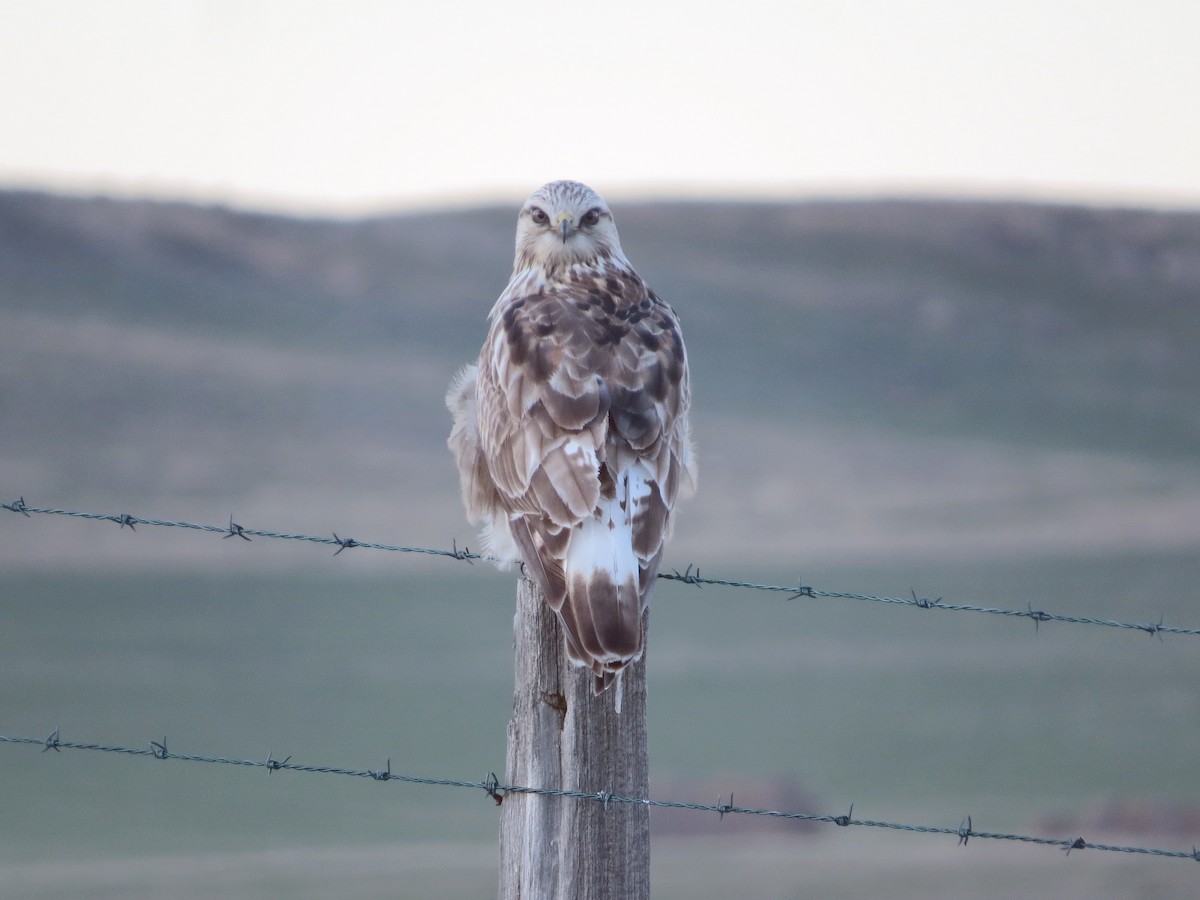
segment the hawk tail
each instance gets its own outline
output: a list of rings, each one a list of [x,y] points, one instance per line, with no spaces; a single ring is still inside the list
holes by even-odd
[[[611,685],[619,672],[630,662],[639,658],[643,650],[642,604],[638,561],[633,551],[630,523],[603,515],[590,517],[579,523],[572,532],[564,563],[566,595],[560,614],[567,637],[568,652],[574,663],[590,668],[596,677],[595,687],[597,694]],[[599,512],[608,504],[602,501]]]

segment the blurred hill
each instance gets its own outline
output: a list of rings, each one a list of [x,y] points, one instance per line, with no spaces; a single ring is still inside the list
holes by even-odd
[[[693,369],[701,493],[686,506],[667,564],[714,559],[880,559],[902,554],[976,556],[1198,546],[1200,535],[1200,214],[976,202],[620,203],[614,211],[628,256],[682,318]],[[341,529],[363,540],[443,546],[476,542],[461,513],[441,396],[455,370],[478,354],[488,310],[510,274],[515,208],[490,208],[345,221],[300,220],[195,206],[0,192],[0,497],[42,505],[221,523],[233,512],[243,525],[299,531]],[[77,525],[54,532],[81,543],[69,553],[46,542],[36,529],[11,529],[0,552],[5,563],[90,565],[114,561],[120,534]],[[223,557],[219,546],[176,540],[153,551],[158,563]]]

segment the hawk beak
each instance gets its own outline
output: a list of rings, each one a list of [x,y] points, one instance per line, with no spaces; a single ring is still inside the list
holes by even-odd
[[[564,213],[559,222],[559,229],[562,243],[565,244],[570,232],[572,224],[572,220],[569,214]]]

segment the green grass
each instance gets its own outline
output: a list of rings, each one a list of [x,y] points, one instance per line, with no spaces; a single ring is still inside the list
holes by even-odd
[[[1053,810],[1077,811],[1096,797],[1127,795],[1200,801],[1191,750],[1200,731],[1200,706],[1195,701],[1196,639],[1049,624],[844,600],[782,600],[779,595],[663,583],[656,598],[650,638],[650,719],[652,780],[698,793],[678,799],[706,802],[748,783],[781,782],[801,786],[827,814],[854,807],[864,817],[945,825],[971,813],[979,829],[1024,830]],[[392,769],[407,774],[477,780],[504,767],[504,729],[511,701],[511,578],[482,568],[442,573],[398,571],[393,578],[189,575],[20,575],[7,577],[0,645],[0,734],[43,736],[61,727],[62,738],[143,747],[164,737],[176,752],[264,759],[268,753],[303,764]],[[497,831],[496,807],[474,791],[167,761],[3,745],[0,853],[8,861],[372,845],[414,841],[490,842]],[[1022,607],[1027,601],[1053,611],[1197,625],[1189,592],[1200,574],[1200,562],[1188,555],[1097,560],[1057,560],[1008,565],[841,570],[806,577],[820,587],[904,594],[911,584],[951,600]]]

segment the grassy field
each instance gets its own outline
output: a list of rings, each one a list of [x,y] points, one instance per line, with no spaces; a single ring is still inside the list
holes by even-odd
[[[1194,639],[1047,623],[844,600],[783,600],[773,594],[663,583],[656,598],[650,641],[650,729],[654,793],[661,797],[708,803],[732,791],[742,804],[801,803],[810,811],[904,822],[954,826],[969,813],[977,830],[1040,832],[1051,822],[1084,822],[1098,803],[1116,798],[1200,804],[1192,750],[1200,733]],[[331,567],[301,577],[188,574],[8,576],[0,646],[1,733],[40,736],[60,727],[63,739],[143,747],[164,737],[174,752],[261,759],[287,757],[304,764],[392,770],[412,775],[473,780],[504,769],[504,732],[511,701],[511,577],[478,567],[402,562],[389,577],[335,577]],[[4,815],[0,828],[0,884],[6,896],[65,897],[84,884],[150,892],[166,876],[197,896],[320,896],[330,872],[310,861],[326,856],[347,875],[345,896],[386,896],[389,876],[429,887],[403,896],[478,896],[494,883],[496,808],[475,791],[238,768],[0,745]],[[856,831],[755,830],[756,822],[706,819],[656,830],[656,896],[723,897],[734,882],[753,896],[803,896],[811,885],[855,880],[901,868],[917,896],[938,896],[938,885],[976,877],[996,888],[973,896],[1016,896],[998,876],[1012,861],[1069,888],[1063,869],[1090,866],[1050,850],[973,842],[967,850],[941,856],[949,838],[879,837]],[[805,580],[821,588],[904,595],[910,589],[954,601],[1197,625],[1192,587],[1200,574],[1200,560],[1183,554],[965,565],[913,565],[806,573]],[[1104,862],[1109,870],[1155,878],[1184,862]],[[1150,832],[1133,837],[1146,845],[1188,850],[1192,836]],[[775,572],[729,572],[724,575],[791,581]]]
[[[881,202],[629,204],[616,211],[629,257],[683,319],[692,369],[701,490],[683,509],[665,569],[699,565],[705,575],[854,592],[1199,626],[1200,543],[1200,215],[1032,204]],[[308,221],[191,206],[0,192],[0,500],[42,506],[298,532],[396,544],[477,546],[461,512],[441,396],[454,371],[478,352],[487,310],[508,276],[515,209],[478,209],[353,221]],[[1099,839],[1125,828],[1127,843],[1187,850],[1200,839],[1198,639],[962,613],[664,583],[656,593],[649,646],[652,787],[655,796],[709,803],[733,793],[739,803],[952,827],[969,814],[976,829]],[[503,770],[511,691],[512,575],[441,560],[204,535],[0,513],[0,733],[145,747],[165,737],[172,752],[293,762],[476,781]],[[0,744],[0,897],[486,897],[495,884],[497,808],[478,791],[36,748]],[[654,815],[655,897],[1194,897],[1195,864],[1128,857],[848,829],[774,829],[763,819]]]

